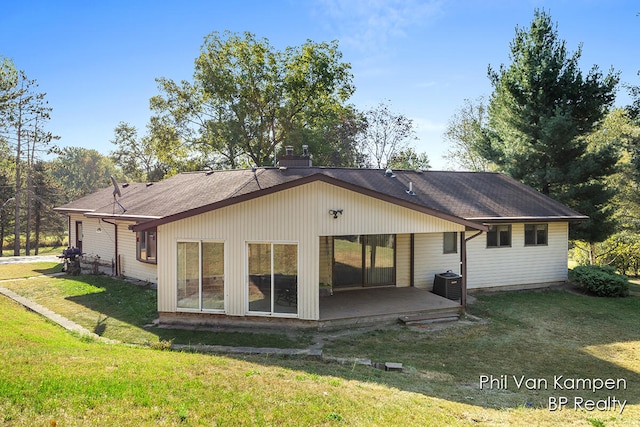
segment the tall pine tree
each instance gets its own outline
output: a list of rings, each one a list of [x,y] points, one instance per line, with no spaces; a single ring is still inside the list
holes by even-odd
[[[557,27],[545,11],[536,10],[529,29],[516,28],[516,34],[510,46],[512,63],[508,66],[502,65],[497,71],[489,67],[489,75],[494,91],[490,99],[488,124],[478,148],[485,157],[509,175],[589,216],[591,220],[572,228],[572,237],[590,242],[603,241],[614,229],[607,203],[611,196],[603,178],[613,172],[617,159],[616,149],[610,145],[591,147],[585,137],[595,130],[614,101],[619,77],[612,69],[605,77],[596,65],[584,76],[578,64],[582,47],[572,54],[568,52],[564,41],[558,38]]]

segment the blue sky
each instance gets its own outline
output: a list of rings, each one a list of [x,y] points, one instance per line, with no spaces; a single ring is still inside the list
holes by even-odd
[[[168,0],[38,1],[24,0],[3,3],[0,9],[0,55],[8,57],[31,78],[37,81],[53,109],[49,130],[61,137],[58,145],[94,148],[106,155],[112,150],[113,129],[122,121],[135,125],[142,134],[150,116],[148,99],[158,93],[155,77],[191,80],[195,59],[205,36],[213,31],[250,32],[268,39],[276,49],[299,45],[308,39],[318,42],[338,39],[344,61],[351,63],[356,91],[350,102],[363,110],[384,102],[414,121],[419,139],[415,144],[417,151],[427,153],[435,170],[447,168],[442,156],[447,149],[442,134],[450,118],[465,100],[490,95],[491,91],[486,68],[509,63],[509,46],[517,27],[527,27],[531,21],[535,7],[546,10],[557,24],[559,34],[573,53],[582,42],[581,66],[586,70],[597,64],[604,73],[611,67],[620,72],[622,82],[639,85],[640,3],[634,0],[293,0],[222,1]],[[621,90],[616,104],[622,106],[630,103],[626,91]]]

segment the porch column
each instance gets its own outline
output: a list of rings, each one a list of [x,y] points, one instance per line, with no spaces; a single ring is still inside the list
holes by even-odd
[[[460,245],[461,249],[460,251],[461,263],[461,273],[462,277],[461,284],[461,305],[463,308],[466,306],[467,288],[467,253],[466,246],[467,242],[481,235],[483,231],[479,231],[475,234],[474,234],[467,238],[465,236],[465,232],[461,232],[460,242],[461,241]]]
[[[464,231],[460,233],[460,246],[461,268],[461,277],[462,275],[461,284],[461,305],[463,308],[466,306],[467,286],[467,265],[466,246],[466,242],[465,233]]]

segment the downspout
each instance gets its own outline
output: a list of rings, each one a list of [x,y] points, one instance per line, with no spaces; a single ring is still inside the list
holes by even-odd
[[[115,274],[116,276],[120,276],[120,270],[119,259],[118,254],[119,256],[118,245],[118,230],[117,223],[115,222],[110,222],[104,219],[101,219],[101,221],[114,226],[114,231],[115,237],[114,241],[115,245]]]
[[[463,308],[466,307],[467,287],[467,253],[466,246],[467,242],[481,235],[484,231],[479,231],[479,232],[467,238],[465,236],[465,232],[463,231],[460,236],[461,248],[460,254],[461,262],[461,305]]]

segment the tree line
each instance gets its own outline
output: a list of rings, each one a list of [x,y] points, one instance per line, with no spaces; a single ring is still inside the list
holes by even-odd
[[[37,255],[40,236],[48,223],[60,223],[59,216],[55,215],[51,209],[56,201],[46,189],[50,176],[47,172],[47,166],[40,158],[42,154],[56,137],[46,130],[46,124],[50,118],[51,107],[47,106],[46,95],[39,91],[36,81],[28,78],[24,71],[18,70],[8,58],[0,57],[0,163],[2,167],[0,171],[0,242],[4,244],[5,236],[12,227],[14,238],[12,244],[15,255],[20,254],[21,235],[30,236],[23,243],[27,253],[31,253],[33,243]],[[13,217],[6,212],[13,207]]]
[[[429,168],[429,162],[426,153],[417,153],[411,142],[416,138],[412,120],[391,110],[385,102],[361,112],[348,102],[355,90],[349,64],[343,61],[337,42],[317,43],[309,40],[300,46],[277,50],[264,38],[258,38],[249,31],[241,34],[228,32],[213,32],[207,36],[196,59],[192,81],[175,81],[165,78],[156,78],[159,94],[150,99],[152,116],[143,135],[139,135],[139,130],[124,121],[115,128],[113,160],[126,174],[141,180],[157,180],[180,171],[273,166],[285,146],[294,146],[300,153],[302,145],[307,145],[316,165],[343,167],[386,167]]]
[[[343,61],[337,42],[319,43],[308,41],[300,46],[276,50],[265,37],[261,39],[250,33],[213,32],[206,37],[196,62],[192,81],[176,82],[166,78],[156,78],[159,93],[150,100],[152,116],[142,136],[134,126],[122,121],[114,128],[113,149],[107,157],[94,150],[78,147],[59,148],[53,143],[59,138],[46,131],[51,111],[35,80],[31,80],[8,58],[0,56],[0,207],[0,242],[10,241],[15,256],[25,247],[27,254],[38,253],[41,233],[51,236],[61,236],[66,226],[50,209],[109,185],[110,175],[122,181],[157,181],[177,173],[188,171],[275,165],[278,154],[287,146],[301,147],[307,145],[316,165],[354,167],[429,168],[428,155],[414,151],[415,130],[412,120],[391,110],[388,104],[383,102],[365,111],[359,111],[347,102],[355,90],[349,64]],[[52,160],[43,160],[45,153],[56,157]]]
[[[109,156],[83,148],[56,149],[52,144],[56,137],[44,131],[50,110],[37,86],[4,57],[0,77],[0,160],[3,164],[0,180],[0,202],[13,206],[13,216],[3,204],[0,237],[13,225],[15,251],[20,243],[20,229],[26,237],[42,229],[43,207],[63,203],[108,185],[109,175],[128,181],[156,181],[183,171],[274,165],[285,146],[308,146],[317,166],[429,169],[428,154],[416,152],[414,123],[384,102],[361,112],[348,101],[355,91],[350,64],[343,61],[337,42],[308,42],[277,51],[266,38],[259,38],[251,33],[213,32],[206,37],[195,62],[192,79],[179,81],[157,77],[158,94],[150,99],[151,119],[143,131],[123,121],[115,127]],[[580,66],[581,46],[571,53],[548,12],[537,10],[529,27],[517,28],[510,44],[510,63],[487,69],[493,91],[487,99],[467,100],[450,120],[444,136],[450,147],[447,158],[454,169],[500,171],[589,216],[590,221],[570,227],[575,257],[593,263],[613,263],[624,271],[640,269],[637,224],[640,212],[640,88],[626,85],[633,103],[625,108],[612,108],[620,85],[619,73],[612,69],[604,73],[595,65],[585,73]],[[55,150],[55,160],[39,161],[39,152]],[[30,237],[23,240],[29,249]]]

